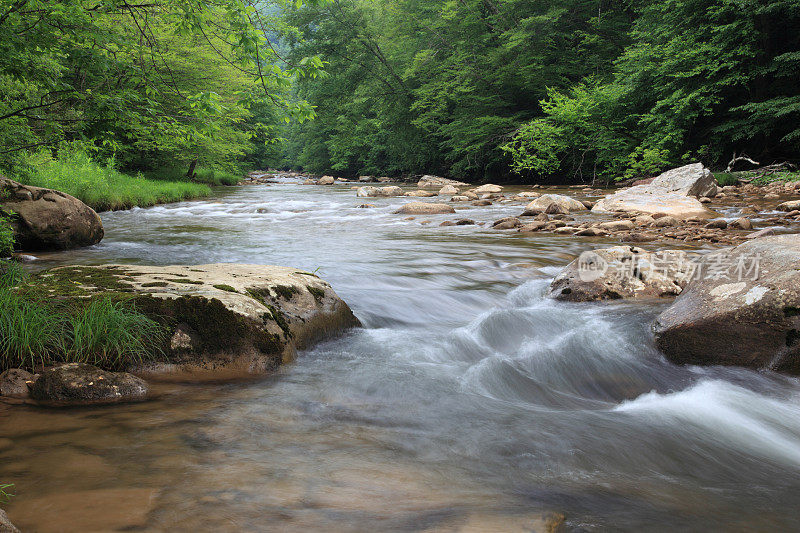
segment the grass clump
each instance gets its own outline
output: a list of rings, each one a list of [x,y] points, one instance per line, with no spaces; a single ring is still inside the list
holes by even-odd
[[[107,295],[88,299],[68,298],[54,298],[29,281],[21,267],[15,263],[3,262],[0,266],[0,362],[0,371],[10,368],[21,367],[33,370],[59,362],[82,362],[113,370],[123,369],[130,364],[142,362],[160,353],[167,332],[163,327],[140,312],[128,301],[113,301]]]
[[[113,160],[104,165],[97,163],[84,150],[62,150],[55,159],[46,154],[39,154],[32,159],[28,168],[18,179],[24,183],[35,186],[59,190],[76,197],[97,211],[128,209],[135,207],[143,207],[207,196],[211,193],[208,186],[203,184],[175,181],[149,180],[140,174],[135,176],[127,175],[113,168]]]
[[[15,238],[13,229],[9,220],[0,214],[0,258],[10,257],[14,250]]]
[[[722,186],[737,185],[740,175],[741,174],[736,173],[732,173],[721,172],[717,173],[713,173],[718,185]]]
[[[109,369],[121,369],[131,363],[140,363],[146,361],[160,345],[163,338],[162,329],[156,322],[121,302],[113,302],[109,297],[92,300],[81,312],[72,316],[70,322],[70,346],[67,354],[70,361],[81,362]]]
[[[20,296],[9,290],[2,290],[0,294],[0,356],[2,360],[2,369],[17,367],[35,368],[45,364],[63,352],[62,339],[62,318],[41,301]]]
[[[0,503],[7,503],[10,499],[14,495],[12,491],[14,487],[14,484],[0,483]]]
[[[212,286],[217,289],[222,290],[227,292],[238,293],[238,291],[233,287],[229,285],[225,284],[216,284]]]
[[[226,171],[201,168],[195,172],[195,181],[217,186],[223,185],[230,186],[236,185],[240,182],[240,177],[232,173]]]

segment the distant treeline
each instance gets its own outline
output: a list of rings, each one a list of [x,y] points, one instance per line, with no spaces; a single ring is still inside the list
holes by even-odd
[[[800,158],[800,2],[794,0],[336,0],[292,11],[288,21],[302,31],[289,40],[294,58],[319,55],[328,63],[325,77],[299,79],[297,94],[316,107],[317,119],[288,127],[284,162],[318,172],[338,172],[344,175],[373,174],[436,173],[462,179],[587,180],[643,176],[686,161],[698,160],[722,168],[736,151],[764,164]]]

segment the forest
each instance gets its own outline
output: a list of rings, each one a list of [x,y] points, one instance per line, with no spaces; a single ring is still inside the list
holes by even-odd
[[[294,2],[250,0],[2,0],[0,12],[0,172],[28,183],[62,163],[68,172],[90,159],[103,168],[160,179],[206,178],[255,168],[280,167],[344,176],[437,174],[468,181],[579,182],[645,177],[684,162],[697,161],[721,170],[736,153],[763,164],[798,161],[800,138],[800,2],[786,0],[322,0]]]

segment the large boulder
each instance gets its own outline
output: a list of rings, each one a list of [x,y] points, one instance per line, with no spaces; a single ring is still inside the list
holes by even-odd
[[[321,185],[333,185],[335,182],[335,178],[332,176],[324,176],[319,179],[318,184]]]
[[[265,374],[295,357],[297,350],[308,348],[318,341],[338,334],[359,323],[346,303],[340,299],[328,284],[312,273],[288,267],[234,264],[212,264],[195,266],[143,266],[117,265],[60,267],[38,274],[36,283],[54,294],[82,300],[89,296],[100,295],[131,302],[137,309],[163,325],[166,330],[163,349],[164,357],[127,369],[143,377],[178,380],[229,379]]]
[[[655,252],[649,252],[643,249],[629,246],[617,246],[582,253],[579,258],[571,262],[550,284],[549,297],[560,300],[581,302],[597,300],[645,297],[669,297],[678,295],[690,279],[692,272],[692,260],[684,251],[670,250]]]
[[[800,374],[800,235],[792,234],[760,238],[707,255],[698,267],[698,273],[676,301],[657,318],[654,327],[657,345],[669,359],[677,363],[735,365],[757,368],[766,368]]]
[[[715,196],[717,189],[716,180],[711,172],[700,163],[696,163],[668,171],[655,178],[650,183],[637,185],[621,191],[600,200],[593,206],[592,211],[596,213],[628,212],[649,214],[662,213],[681,219],[697,217],[702,219],[717,217],[716,213],[704,207],[697,197]]]
[[[21,249],[32,251],[63,250],[96,244],[102,239],[104,234],[102,222],[96,212],[79,200],[67,194],[54,190],[24,185],[0,176],[0,216],[10,218],[17,244]]]
[[[85,363],[68,363],[44,370],[31,388],[31,398],[43,403],[61,405],[75,405],[97,403],[115,403],[144,400],[148,393],[148,387],[145,381],[129,373],[121,372],[107,372]]]
[[[392,197],[401,196],[404,194],[402,189],[398,186],[388,186],[382,187],[365,186],[357,188],[357,197]]]
[[[661,174],[652,181],[651,185],[655,187],[661,187],[671,192],[675,192],[685,196],[700,197],[712,197],[717,194],[717,183],[715,178],[709,169],[705,168],[702,163],[694,163],[670,170]]]
[[[455,213],[455,209],[450,205],[438,203],[418,202],[411,202],[404,205],[399,209],[393,212],[396,214],[417,215],[450,214]]]
[[[446,185],[451,185],[455,187],[469,186],[467,183],[431,175],[424,175],[418,182],[417,186],[420,188],[431,187],[435,187],[440,188]]]
[[[672,192],[660,187],[651,184],[634,186],[599,200],[592,208],[592,212],[604,214],[619,212],[624,213],[652,214],[661,213],[680,219],[696,217],[701,219],[714,218],[720,215],[703,206],[696,198],[690,197],[677,192]]]
[[[547,212],[555,206],[563,212],[583,211],[587,210],[586,206],[581,202],[571,197],[557,194],[544,194],[531,202],[526,206],[522,216],[529,216]]]

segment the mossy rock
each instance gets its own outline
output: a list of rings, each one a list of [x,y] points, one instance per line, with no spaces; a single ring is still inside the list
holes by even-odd
[[[39,274],[33,286],[46,297],[81,303],[99,295],[130,302],[141,312],[165,326],[170,333],[163,347],[164,355],[154,362],[129,370],[149,378],[186,380],[225,379],[263,374],[292,359],[297,351],[359,324],[352,312],[327,283],[315,276],[285,267],[231,264],[152,267],[126,265],[72,266],[56,268]]]

